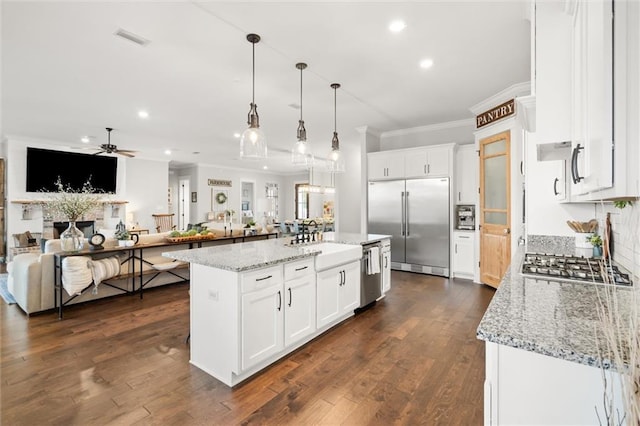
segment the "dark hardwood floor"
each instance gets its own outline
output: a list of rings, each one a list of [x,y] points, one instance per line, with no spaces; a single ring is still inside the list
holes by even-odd
[[[466,281],[393,271],[391,291],[383,301],[331,330],[247,381],[232,389],[189,364],[189,348],[185,341],[189,328],[188,285],[169,286],[147,291],[142,301],[137,296],[123,296],[65,309],[65,320],[59,321],[55,313],[47,313],[27,318],[16,305],[1,304],[0,424],[5,425],[105,425],[281,424],[372,425],[404,424],[481,425],[483,417],[484,344],[475,337],[476,328],[494,293],[493,289]]]

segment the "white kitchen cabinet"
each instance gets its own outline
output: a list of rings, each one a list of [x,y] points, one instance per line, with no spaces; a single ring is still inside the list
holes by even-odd
[[[604,420],[604,398],[603,373],[601,369],[525,350],[486,341],[486,351],[485,358],[486,366],[484,390],[484,425],[512,425],[519,424],[542,425],[591,425],[598,424],[598,414]],[[619,379],[616,372],[607,372],[608,390],[614,395],[613,412],[617,415],[624,412]]]
[[[403,178],[405,173],[404,154],[398,151],[385,151],[368,154],[368,175],[370,180],[381,180],[388,179]]]
[[[359,306],[360,296],[360,263],[358,261],[322,271],[317,273],[317,325],[318,329],[334,322],[341,318],[345,314],[351,312]]]
[[[272,286],[242,295],[242,314],[241,337],[242,369],[245,370],[281,351],[284,346],[283,330],[284,308],[282,281]]]
[[[475,260],[475,233],[472,232],[457,231],[453,233],[454,237],[453,252],[453,263],[452,272],[454,277],[473,279],[476,261]]]
[[[413,150],[408,150],[405,154],[405,177],[408,178],[445,176],[449,176],[449,158],[451,147],[426,147]]]
[[[285,281],[284,298],[285,302],[284,311],[284,342],[285,346],[289,346],[312,334],[316,329],[316,279],[313,260],[305,260],[285,265]]]
[[[596,1],[576,1],[572,3],[574,7],[574,23],[572,33],[572,104],[571,112],[572,152],[570,161],[571,183],[571,194],[579,195],[611,187],[613,183],[613,19],[612,0],[598,0]]]
[[[241,285],[241,368],[245,370],[265,359],[282,350],[284,346],[283,331],[284,310],[283,291],[283,277],[282,266],[260,269],[240,274],[239,278]]]
[[[456,179],[455,183],[456,189],[456,204],[476,204],[478,197],[478,174],[479,162],[477,153],[473,144],[459,146],[456,155]]]
[[[451,163],[453,159],[453,144],[452,144],[376,152],[368,154],[368,180],[384,180],[408,178],[433,177],[443,177],[450,176],[451,170]]]

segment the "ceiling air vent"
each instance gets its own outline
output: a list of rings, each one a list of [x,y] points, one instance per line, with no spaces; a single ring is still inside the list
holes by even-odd
[[[150,40],[148,40],[144,38],[121,28],[120,28],[113,34],[115,35],[122,38],[141,46],[145,46],[150,43]]]

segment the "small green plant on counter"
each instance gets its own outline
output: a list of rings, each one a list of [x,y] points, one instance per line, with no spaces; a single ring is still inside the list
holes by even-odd
[[[589,237],[587,237],[587,241],[588,241],[595,247],[601,247],[602,245],[602,240],[599,234],[594,234]]]
[[[129,233],[125,228],[124,230],[120,230],[115,233],[115,238],[118,240],[127,240],[131,239],[131,237]]]

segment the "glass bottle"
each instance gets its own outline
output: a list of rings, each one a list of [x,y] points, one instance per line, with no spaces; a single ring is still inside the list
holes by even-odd
[[[70,221],[67,229],[60,234],[61,246],[62,250],[66,252],[76,252],[82,250],[84,243],[84,233],[77,228],[75,221]]]

